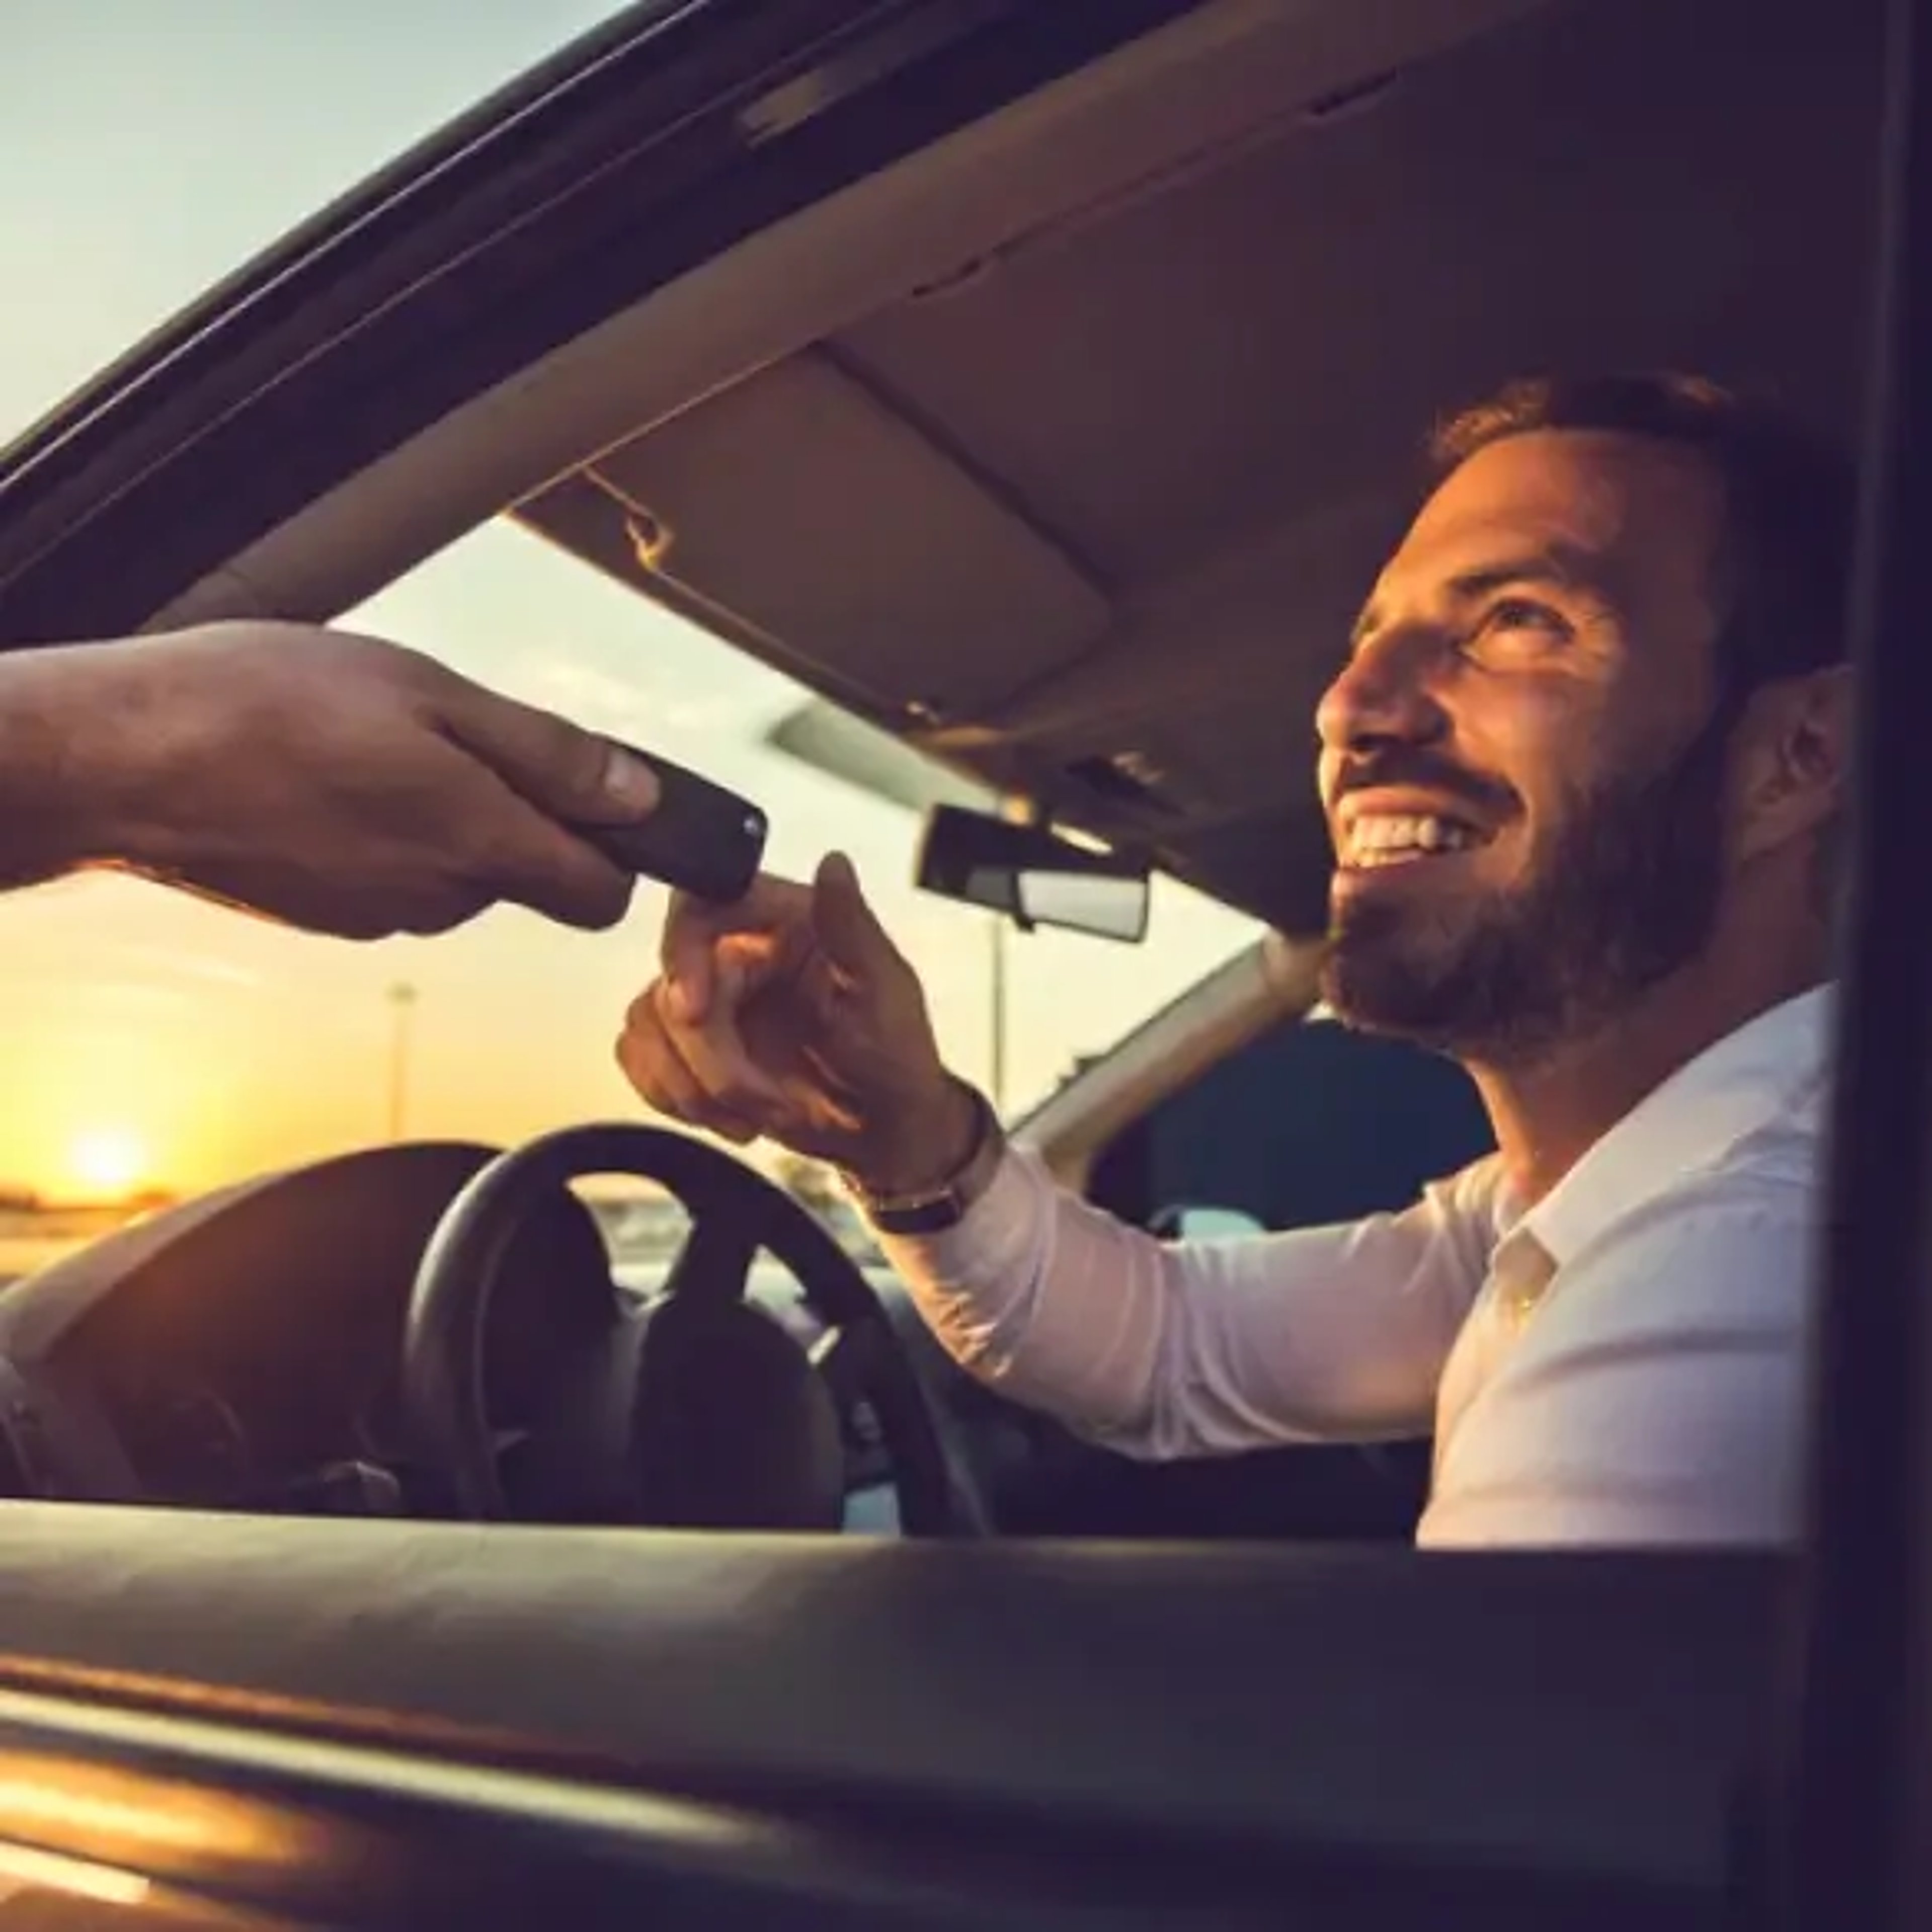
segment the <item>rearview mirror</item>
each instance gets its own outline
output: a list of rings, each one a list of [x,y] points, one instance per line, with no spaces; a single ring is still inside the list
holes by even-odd
[[[1029,869],[1018,874],[1016,884],[1019,913],[1024,922],[1061,927],[1134,944],[1144,938],[1149,907],[1149,887],[1144,877]]]
[[[1022,824],[950,806],[939,806],[928,817],[917,866],[916,882],[924,890],[1005,914],[1024,927],[1051,926],[1132,944],[1144,938],[1151,892],[1147,866],[1123,855],[1075,844],[1039,826]]]

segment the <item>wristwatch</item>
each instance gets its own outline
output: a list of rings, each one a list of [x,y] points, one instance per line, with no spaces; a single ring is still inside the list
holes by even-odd
[[[1004,1150],[1004,1136],[992,1108],[981,1092],[961,1082],[973,1103],[976,1125],[966,1160],[949,1177],[932,1187],[910,1193],[884,1194],[870,1191],[856,1177],[848,1173],[842,1177],[848,1192],[876,1231],[888,1234],[928,1235],[941,1232],[956,1225],[990,1185]]]

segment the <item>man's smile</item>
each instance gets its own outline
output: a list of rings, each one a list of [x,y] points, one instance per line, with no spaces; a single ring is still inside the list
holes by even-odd
[[[1486,846],[1496,836],[1496,826],[1481,822],[1474,808],[1457,801],[1378,788],[1345,799],[1337,810],[1334,840],[1339,875],[1348,876],[1440,866]]]
[[[1443,814],[1375,814],[1360,816],[1352,825],[1341,860],[1348,870],[1366,870],[1405,864],[1468,849],[1485,842],[1483,835],[1471,825]]]

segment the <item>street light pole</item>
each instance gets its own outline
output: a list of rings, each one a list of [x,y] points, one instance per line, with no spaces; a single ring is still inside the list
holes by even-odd
[[[393,1012],[388,1072],[388,1138],[392,1144],[404,1138],[411,1024],[418,996],[417,988],[406,982],[399,982],[391,986],[387,996]]]

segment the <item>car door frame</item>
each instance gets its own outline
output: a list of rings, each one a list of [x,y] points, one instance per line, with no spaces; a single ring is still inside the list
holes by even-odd
[[[1249,1924],[1319,1909],[1331,1924],[1707,1924],[1727,1907],[1902,1931],[1932,1912],[1932,1576],[1924,1526],[1932,1479],[1932,960],[1895,911],[1929,831],[1904,661],[1932,570],[1932,395],[1907,349],[1924,334],[1932,239],[1919,161],[1932,131],[1932,4],[1888,0],[1887,250],[1858,628],[1864,744],[1821,1311],[1812,1525],[1804,1556],[1423,1558],[1406,1552],[1093,1551],[481,1530],[457,1525],[301,1524],[9,1504],[0,1604],[0,1748],[20,1774],[0,1783],[0,1842],[48,1879],[135,1880],[311,1923],[422,1922],[513,1903],[598,1922],[648,1906],[693,1918],[754,1898],[854,1923],[1172,1922]],[[78,564],[188,474],[182,452],[135,428],[124,452],[107,411],[38,437],[7,476],[0,630],[33,642],[85,588]],[[166,544],[132,585],[85,605],[111,631],[194,567],[184,547]]]
[[[1036,1154],[1061,1185],[1084,1192],[1094,1162],[1112,1141],[1175,1094],[1275,1026],[1306,1016],[1317,1001],[1319,946],[1270,932],[1240,948],[1102,1054],[1094,1056],[1010,1126],[1011,1140]]]

